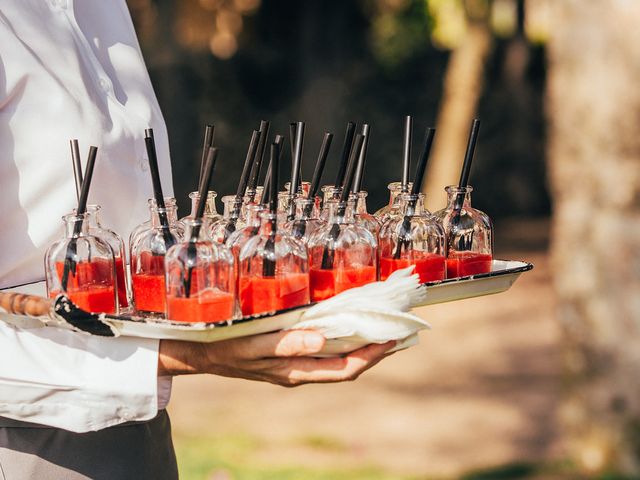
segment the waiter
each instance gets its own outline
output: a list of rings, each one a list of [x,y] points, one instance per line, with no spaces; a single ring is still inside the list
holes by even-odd
[[[75,192],[67,140],[77,137],[85,147],[99,145],[99,155],[91,195],[92,202],[104,205],[104,221],[125,235],[146,214],[146,199],[152,196],[143,137],[145,128],[153,127],[164,188],[172,186],[167,131],[141,54],[125,0],[1,0],[0,11],[0,289],[43,280],[44,249],[60,236],[61,217],[75,206]],[[332,382],[353,379],[384,357],[391,344],[371,345],[342,358],[318,359],[310,357],[324,346],[324,337],[312,331],[282,332],[207,344],[126,338],[106,339],[52,328],[23,331],[0,322],[0,479],[176,479],[177,471],[166,409],[173,375],[206,373],[264,381],[290,386],[311,382]]]

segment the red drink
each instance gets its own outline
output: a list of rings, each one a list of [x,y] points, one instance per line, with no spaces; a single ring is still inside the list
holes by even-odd
[[[66,292],[67,297],[78,307],[86,311],[94,313],[116,313],[115,302],[115,292],[113,287],[100,285],[91,285],[83,288],[75,288]],[[55,298],[60,292],[50,292],[50,297]]]
[[[142,252],[136,261],[140,264],[134,266],[134,271],[140,271],[145,273],[132,273],[132,286],[134,303],[136,310],[145,312],[164,313],[166,304],[165,299],[165,282],[164,259],[164,255],[154,255],[149,252]]]
[[[112,284],[112,278],[110,269],[111,265],[109,261],[105,259],[97,259],[91,262],[80,262],[75,264],[75,273],[70,269],[68,276],[66,294],[72,302],[84,310],[97,313],[116,313],[114,289]],[[64,262],[56,262],[56,271],[60,279],[63,279],[64,267]],[[49,296],[53,298],[58,294],[63,292],[57,291],[52,291]]]
[[[345,290],[376,281],[376,269],[372,266],[364,266],[366,267],[342,268],[337,268],[332,270],[318,269],[310,269],[311,295],[312,301],[320,301],[331,297]]]
[[[460,252],[451,252],[447,259],[447,278],[452,278],[491,272],[492,254],[462,251]]]
[[[198,294],[189,298],[172,296],[168,297],[168,317],[173,320],[189,322],[216,322],[228,320],[233,317],[234,303],[234,296],[230,293],[210,289],[202,291]]]
[[[413,260],[405,258],[397,259],[386,257],[380,258],[380,280],[386,280],[392,272],[415,264],[414,272],[418,274],[420,278],[420,282],[423,283],[445,279],[445,268],[446,260],[444,256],[436,254],[426,253],[421,254],[413,250]]]
[[[135,305],[136,310],[149,312],[162,313],[165,311],[165,279],[164,274],[160,275],[137,274],[132,276],[132,286]]]
[[[115,258],[116,276],[116,282],[118,293],[118,298],[119,306],[123,308],[128,306],[127,293],[125,275],[125,271],[123,258],[119,256]]]
[[[305,273],[291,274],[281,277],[241,277],[239,283],[239,298],[243,316],[290,308],[309,303],[309,275]]]

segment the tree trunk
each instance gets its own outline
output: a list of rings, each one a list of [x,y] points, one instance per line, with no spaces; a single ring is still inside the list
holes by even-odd
[[[567,382],[567,396],[562,415],[572,455],[587,472],[612,469],[634,476],[640,474],[640,90],[640,2],[617,0],[566,0],[553,3],[555,23],[548,50],[549,61],[547,103],[549,122],[548,160],[554,209],[552,255],[558,304],[557,314],[564,331],[564,364]]]
[[[443,190],[444,186],[458,183],[471,122],[474,117],[482,91],[482,82],[486,60],[491,49],[491,33],[486,23],[478,21],[469,22],[467,33],[462,42],[451,54],[444,81],[443,97],[437,121],[437,134],[428,168],[424,190],[426,194],[426,207],[433,211],[442,208],[446,201],[446,195]]]

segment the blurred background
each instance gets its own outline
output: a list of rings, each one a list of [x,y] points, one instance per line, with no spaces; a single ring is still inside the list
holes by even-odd
[[[143,52],[169,129],[176,195],[183,215],[189,209],[187,194],[196,188],[204,124],[216,124],[216,145],[223,149],[212,184],[220,196],[234,192],[252,131],[263,118],[272,121],[271,132],[288,135],[289,121],[306,121],[303,177],[309,180],[324,131],[336,134],[324,182],[332,182],[347,121],[372,125],[364,184],[372,212],[388,202],[387,184],[400,178],[403,116],[414,116],[414,155],[428,125],[438,129],[424,189],[431,209],[443,207],[445,185],[457,183],[471,120],[477,116],[483,122],[470,182],[474,187],[473,204],[495,219],[496,257],[530,261],[537,266],[505,294],[422,308],[420,314],[433,323],[433,330],[422,334],[421,345],[395,355],[358,380],[347,385],[309,386],[291,390],[239,380],[200,377],[176,379],[171,408],[181,479],[607,479],[640,478],[640,383],[636,380],[640,363],[640,101],[640,2],[625,0],[128,0]]]

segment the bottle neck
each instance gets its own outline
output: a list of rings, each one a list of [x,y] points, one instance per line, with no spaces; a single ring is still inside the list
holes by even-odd
[[[393,182],[388,184],[388,189],[390,193],[389,204],[390,207],[394,207],[399,205],[400,200],[400,196],[402,193],[402,186],[401,182]],[[409,190],[412,188],[413,183],[409,182],[407,186]]]
[[[354,223],[354,204],[352,201],[344,202],[340,202],[336,200],[332,200],[327,203],[328,215],[328,224],[349,224]]]
[[[237,199],[235,195],[230,195],[222,198],[223,203],[224,207],[223,215],[224,219],[238,218],[242,207],[242,200]]]
[[[247,219],[246,223],[248,227],[256,227],[260,225],[261,221],[260,216],[262,212],[266,211],[265,206],[258,204],[247,205]]]
[[[88,229],[100,229],[102,228],[100,224],[99,216],[99,212],[102,206],[93,204],[86,206],[86,211],[85,215],[86,215],[84,222],[88,224]],[[73,215],[77,215],[77,209],[72,209]]]
[[[332,200],[337,199],[340,195],[342,190],[341,187],[336,187],[332,185],[323,186],[321,190],[323,195],[323,204]]]
[[[366,199],[369,194],[365,191],[361,191],[350,195],[350,201],[353,200],[355,204],[355,215],[362,214],[368,214],[367,208],[367,204]]]
[[[473,189],[469,186],[460,188],[456,186],[449,186],[445,188],[448,196],[447,205],[447,209],[453,209],[465,207],[467,208],[471,208],[471,193]]]
[[[177,221],[177,206],[167,207],[163,209],[153,206],[152,205],[151,209],[151,224],[153,228],[159,228],[163,227],[162,220],[162,216],[166,217],[169,226],[173,226]]]
[[[184,220],[185,228],[185,239],[189,241],[199,241],[197,242],[209,241],[207,234],[207,220],[205,219],[195,220],[190,218]]]
[[[205,204],[204,215],[206,217],[210,217],[217,216],[218,214],[215,201],[217,194],[215,191],[208,191],[207,195],[207,199]],[[199,192],[192,192],[188,195],[191,200],[191,216],[195,217],[198,202],[199,198]]]
[[[296,200],[296,214],[295,216],[296,220],[306,220],[315,219],[319,217],[318,205],[317,204],[316,199],[300,198]]]
[[[421,215],[425,213],[424,202],[424,194],[418,194],[414,195],[410,194],[402,194],[400,198],[401,211],[404,216],[417,216]]]
[[[75,213],[74,214],[70,214],[63,217],[63,220],[65,224],[65,236],[68,238],[76,238],[80,236],[84,236],[88,235],[89,227],[89,214],[86,213],[79,215]]]

